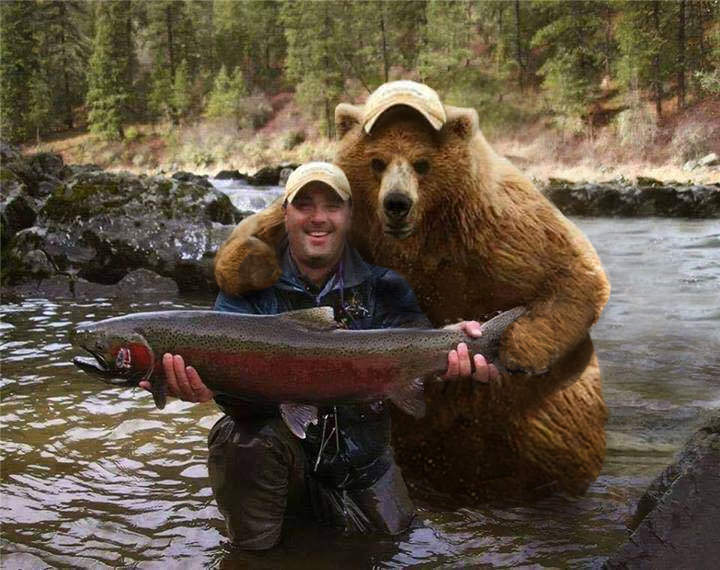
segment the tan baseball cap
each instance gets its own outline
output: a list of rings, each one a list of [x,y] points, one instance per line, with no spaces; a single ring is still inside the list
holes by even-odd
[[[364,119],[363,123],[366,133],[370,133],[373,126],[383,112],[396,105],[406,105],[420,112],[436,130],[440,130],[447,119],[445,110],[436,91],[426,85],[408,80],[401,80],[386,83],[377,88],[368,98],[364,107]]]
[[[286,203],[291,203],[301,189],[309,183],[315,181],[323,182],[329,186],[345,201],[351,199],[351,190],[349,182],[345,174],[340,168],[333,164],[325,162],[310,162],[302,165],[292,172],[288,178],[285,186],[284,199]]]

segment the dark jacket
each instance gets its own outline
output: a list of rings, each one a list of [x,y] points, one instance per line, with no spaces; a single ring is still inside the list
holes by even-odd
[[[288,311],[321,306],[334,307],[336,320],[348,329],[370,329],[398,327],[415,327],[428,328],[433,326],[419,308],[416,297],[407,282],[394,271],[366,263],[353,248],[347,246],[336,271],[323,288],[319,289],[302,279],[287,249],[282,252],[282,276],[272,287],[238,297],[231,297],[221,292],[216,299],[215,310],[256,314],[275,314]],[[371,484],[384,473],[389,453],[390,435],[390,421],[389,410],[386,402],[375,402],[368,405],[346,405],[320,411],[322,415],[335,411],[340,431],[340,450],[333,442],[326,447],[318,464],[317,475],[333,486],[363,487]],[[279,415],[277,405],[249,403],[219,393],[215,399],[224,411],[238,420],[252,422]],[[303,445],[313,466],[319,451],[323,426],[322,419],[316,427],[309,429]],[[325,426],[326,433],[331,429],[334,419],[331,415],[329,424]]]

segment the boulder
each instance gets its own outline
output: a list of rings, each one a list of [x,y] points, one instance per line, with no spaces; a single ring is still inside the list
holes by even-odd
[[[676,182],[661,183],[653,179],[639,177],[638,181],[643,182],[641,186],[630,185],[626,180],[609,181],[598,184],[590,183],[575,183],[558,179],[550,179],[543,192],[565,215],[598,216],[656,216],[702,218],[720,217],[720,187],[716,185],[681,184]]]
[[[294,167],[284,167],[280,172],[279,178],[278,185],[284,187],[289,177],[295,169]]]
[[[1,195],[3,283],[9,285],[25,284],[38,292],[43,280],[57,279],[48,285],[49,292],[71,289],[70,295],[96,296],[85,283],[114,286],[130,273],[138,269],[145,269],[172,280],[182,291],[213,290],[212,262],[215,252],[242,216],[227,196],[214,188],[207,178],[180,171],[169,178],[105,172],[93,165],[65,166],[58,156],[44,154],[23,158],[6,151],[14,159],[3,166],[0,188]],[[145,284],[142,289],[163,290],[168,295],[174,295],[175,288],[166,283],[162,286]],[[99,296],[118,296],[108,290],[97,292]]]
[[[275,166],[267,166],[260,169],[253,175],[248,178],[248,183],[252,185],[265,186],[276,186],[281,185],[281,174],[283,170],[289,168],[295,170],[299,165],[295,164],[283,164]]]
[[[216,174],[215,179],[222,180],[247,180],[247,175],[239,172],[238,170],[222,170]]]
[[[697,161],[697,165],[701,167],[707,167],[716,166],[720,165],[720,158],[717,154],[713,152],[706,155],[701,158]]]
[[[128,302],[133,301],[170,300],[177,298],[180,290],[174,280],[145,269],[139,269],[129,273],[116,284],[103,284],[89,281],[70,274],[55,273],[40,279],[29,281],[10,287],[2,288],[3,297],[8,296],[13,299],[21,299],[25,297],[39,297],[57,299],[72,299],[83,300],[103,298],[108,299],[120,299]]]
[[[638,503],[630,528],[632,533],[627,543],[605,562],[606,569],[639,569],[716,568],[720,554],[720,541],[717,536],[720,525],[720,415],[716,415],[694,434],[674,462],[655,479]]]

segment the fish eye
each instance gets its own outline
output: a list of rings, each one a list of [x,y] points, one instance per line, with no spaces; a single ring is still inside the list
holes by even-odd
[[[430,168],[430,163],[426,160],[422,159],[414,162],[413,165],[414,170],[419,174],[422,175],[426,174]]]
[[[371,161],[371,166],[374,171],[378,173],[380,173],[384,171],[386,167],[386,163],[380,159],[378,158],[373,158]]]

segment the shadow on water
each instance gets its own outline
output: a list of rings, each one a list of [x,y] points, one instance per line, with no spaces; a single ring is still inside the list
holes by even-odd
[[[277,549],[263,554],[230,551],[224,536],[223,522],[211,496],[205,463],[207,432],[220,415],[213,404],[194,405],[173,401],[162,412],[154,408],[151,397],[142,391],[107,387],[77,371],[70,362],[75,353],[67,341],[67,331],[78,323],[141,310],[209,307],[213,299],[185,299],[177,303],[119,305],[100,299],[86,303],[33,299],[2,305],[0,336],[2,366],[0,415],[2,551],[3,568],[166,566],[231,568],[369,568],[494,566],[597,567],[626,537],[625,525],[640,494],[704,417],[720,406],[718,344],[720,340],[720,264],[718,254],[720,239],[716,221],[641,219],[577,219],[596,247],[613,283],[611,301],[592,333],[604,372],[605,394],[611,413],[607,428],[608,452],[602,474],[582,498],[556,496],[529,504],[460,506],[438,496],[420,503],[416,528],[398,538],[351,537],[309,524],[292,526]]]

